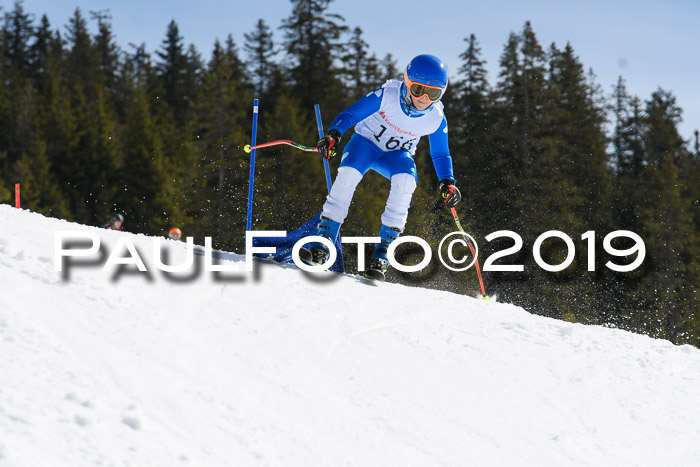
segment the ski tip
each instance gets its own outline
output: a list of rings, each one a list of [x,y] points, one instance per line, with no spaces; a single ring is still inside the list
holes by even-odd
[[[373,286],[377,286],[382,283],[382,281],[369,277],[365,275],[359,275],[359,274],[355,276],[356,280],[357,280],[362,283],[365,284]]]
[[[244,146],[244,150],[246,153],[250,153],[251,152],[251,148],[248,144]]]
[[[364,277],[369,280],[377,282],[384,282],[386,278],[385,274],[378,270],[370,270],[372,269],[368,270],[364,273]]]

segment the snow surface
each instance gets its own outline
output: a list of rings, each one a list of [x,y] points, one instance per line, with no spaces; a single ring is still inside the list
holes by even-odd
[[[85,227],[0,204],[0,466],[14,466],[468,466],[687,466],[700,464],[700,350],[618,330],[573,324],[531,315],[519,307],[443,292],[388,284],[373,288],[345,275],[310,276],[293,268],[257,263],[256,273],[220,274],[202,271],[182,280],[154,269],[152,237]],[[60,230],[96,232],[109,254],[120,237],[129,236],[141,254],[151,274],[103,272],[99,265],[75,267],[66,280],[54,267],[54,232]],[[175,265],[185,259],[185,244],[162,240]]]

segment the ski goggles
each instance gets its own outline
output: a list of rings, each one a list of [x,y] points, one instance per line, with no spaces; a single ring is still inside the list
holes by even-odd
[[[408,78],[407,73],[405,73],[404,80],[406,84],[411,95],[416,98],[420,98],[425,95],[433,102],[439,101],[443,94],[446,88],[445,87],[433,86],[423,84],[412,81]]]

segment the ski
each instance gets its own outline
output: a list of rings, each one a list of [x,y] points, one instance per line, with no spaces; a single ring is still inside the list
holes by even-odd
[[[304,247],[302,247],[299,251],[299,259],[306,264],[314,266],[318,265],[313,262],[313,255],[310,250]]]
[[[314,253],[309,249],[305,247],[301,247],[299,251],[299,259],[304,263],[310,266],[321,266],[327,263],[325,260],[320,260],[320,258],[314,258]]]
[[[382,282],[384,282],[386,278],[385,273],[378,269],[369,269],[364,273],[364,277],[373,281]]]

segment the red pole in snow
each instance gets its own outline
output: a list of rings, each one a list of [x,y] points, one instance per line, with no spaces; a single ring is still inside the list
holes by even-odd
[[[18,183],[16,183],[15,188],[15,194],[16,208],[19,209],[20,207],[20,184]]]
[[[489,299],[485,292],[485,289],[478,260],[476,257],[475,249],[471,241],[467,241],[468,245],[475,259],[476,269],[481,288],[482,294],[482,298],[486,300]],[[460,222],[456,212],[456,210],[453,206],[452,208],[450,208],[455,222],[460,231],[465,232]]]

